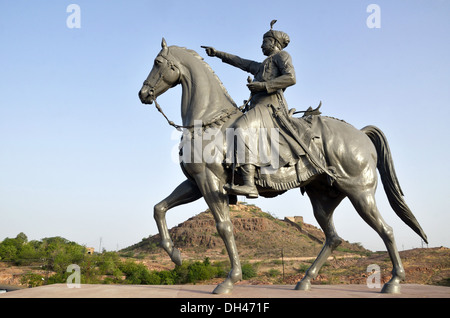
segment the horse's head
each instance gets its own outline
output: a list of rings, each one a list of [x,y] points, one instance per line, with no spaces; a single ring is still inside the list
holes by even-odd
[[[179,67],[176,63],[170,56],[167,44],[164,38],[163,38],[161,43],[162,49],[154,61],[154,65],[146,80],[144,81],[143,86],[139,92],[139,97],[142,103],[147,104],[151,104],[157,97],[165,92],[170,88],[175,86],[180,83],[181,73]]]

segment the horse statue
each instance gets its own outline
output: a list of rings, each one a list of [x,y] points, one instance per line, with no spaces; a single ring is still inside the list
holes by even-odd
[[[170,124],[185,131],[180,145],[181,168],[187,178],[166,198],[154,206],[154,216],[161,238],[161,245],[175,264],[181,265],[181,254],[170,238],[165,216],[167,211],[174,207],[192,202],[203,197],[214,217],[218,233],[223,240],[230,259],[231,269],[224,281],[216,286],[212,293],[219,294],[231,293],[235,283],[242,279],[242,271],[229,211],[229,204],[235,204],[236,198],[226,192],[223,187],[234,179],[233,167],[225,164],[223,160],[187,160],[186,152],[191,144],[199,141],[200,148],[193,151],[210,152],[212,148],[218,154],[227,154],[227,143],[215,143],[213,148],[209,143],[203,142],[208,128],[215,127],[216,136],[224,134],[243,113],[236,105],[217,76],[199,54],[192,50],[176,46],[168,46],[164,38],[161,43],[162,49],[155,59],[153,67],[139,92],[139,98],[144,105],[154,103],[165,116],[156,100],[157,97],[180,83],[182,87],[181,116],[183,125],[176,125],[166,117]],[[334,210],[344,198],[348,197],[357,212],[380,236],[384,242],[393,265],[392,277],[382,288],[382,293],[400,293],[400,283],[406,276],[395,242],[392,228],[384,221],[377,208],[375,200],[375,193],[377,185],[377,167],[391,207],[400,218],[427,243],[427,237],[416,219],[403,199],[403,194],[397,179],[389,147],[386,138],[381,130],[374,126],[368,126],[359,130],[344,121],[329,117],[315,115],[310,117],[320,118],[314,128],[315,143],[321,147],[324,161],[328,167],[333,167],[333,179],[324,171],[318,171],[300,182],[289,181],[290,187],[278,187],[262,182],[258,183],[258,194],[265,197],[273,197],[293,188],[301,188],[302,194],[306,192],[312,204],[314,215],[326,237],[324,245],[317,257],[304,276],[295,286],[295,290],[311,290],[311,280],[317,276],[320,269],[332,252],[342,241],[335,229],[332,217]],[[279,181],[296,179],[297,174],[294,167],[281,167],[270,175],[271,180]],[[300,117],[291,120],[302,120]]]

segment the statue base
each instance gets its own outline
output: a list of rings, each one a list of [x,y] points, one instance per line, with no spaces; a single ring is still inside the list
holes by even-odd
[[[450,298],[450,287],[413,284],[401,284],[401,294],[387,294],[381,293],[381,288],[370,288],[362,284],[338,285],[313,285],[310,291],[295,290],[295,285],[254,285],[236,284],[231,294],[219,295],[212,293],[217,285],[116,285],[94,284],[81,284],[79,288],[69,288],[67,284],[56,284],[32,288],[21,289],[0,294],[0,298],[178,298],[183,299],[190,298],[231,298],[236,299],[257,298],[263,301],[278,298],[325,298],[438,298]]]

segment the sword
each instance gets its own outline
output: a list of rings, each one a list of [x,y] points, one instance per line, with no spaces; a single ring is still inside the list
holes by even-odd
[[[317,157],[310,151],[309,147],[306,146],[303,141],[298,135],[295,130],[291,125],[290,120],[281,114],[282,115],[278,114],[279,110],[278,110],[272,105],[274,109],[274,115],[280,120],[284,127],[295,140],[303,149],[305,151],[311,162],[314,165],[325,173],[334,181],[335,177],[333,173],[328,170],[327,167],[323,166]],[[321,105],[321,102],[316,109],[318,111]],[[280,104],[284,103],[280,100]],[[282,108],[285,105],[281,105]],[[304,111],[305,113],[308,111]]]

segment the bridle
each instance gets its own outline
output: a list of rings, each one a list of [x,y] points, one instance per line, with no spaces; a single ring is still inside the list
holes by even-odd
[[[234,110],[228,111],[221,115],[214,118],[210,121],[201,125],[180,125],[176,124],[168,118],[157,101],[156,102],[156,97],[152,97],[152,100],[155,104],[155,106],[160,113],[161,113],[168,123],[179,131],[183,128],[187,129],[191,129],[199,127],[204,128],[216,123],[222,120],[231,116],[239,111],[240,109],[236,107]],[[147,78],[143,83],[143,85],[148,87],[150,92],[154,92],[155,87],[164,79],[164,75],[165,71],[159,72],[159,77],[153,85],[151,86]],[[176,68],[179,72],[181,74],[180,68],[172,61],[165,56],[161,54],[159,56],[166,60],[167,64],[169,68]]]
[[[164,79],[165,70],[161,72],[160,71],[158,79],[156,81],[153,85],[150,85],[149,81],[147,78],[143,83],[144,86],[148,86],[150,91],[153,92],[154,92],[155,87]],[[158,56],[164,59],[165,59],[169,68],[172,69],[176,68],[181,75],[181,73],[180,68],[172,61],[170,60],[165,56],[161,54]]]

